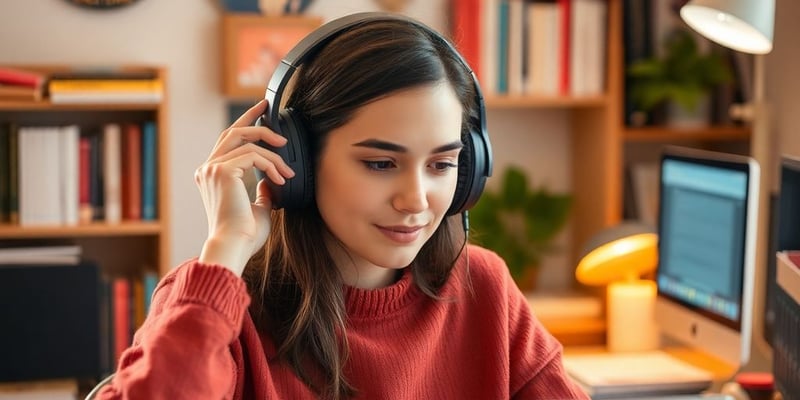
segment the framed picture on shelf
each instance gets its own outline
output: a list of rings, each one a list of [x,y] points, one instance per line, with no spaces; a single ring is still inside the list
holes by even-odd
[[[269,80],[281,59],[306,35],[321,25],[322,18],[296,15],[288,16],[266,16],[255,14],[226,14],[223,18],[222,34],[223,94],[231,98],[252,100],[262,98]]]

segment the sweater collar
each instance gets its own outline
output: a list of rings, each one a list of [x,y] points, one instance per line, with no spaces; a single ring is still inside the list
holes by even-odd
[[[413,275],[410,270],[411,267],[407,267],[402,270],[402,276],[398,281],[389,286],[377,289],[363,289],[345,285],[344,288],[345,304],[347,312],[349,318],[367,318],[382,317],[401,309],[423,295],[413,284]]]

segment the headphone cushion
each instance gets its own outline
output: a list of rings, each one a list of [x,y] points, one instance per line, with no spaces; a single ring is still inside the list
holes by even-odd
[[[469,133],[464,143],[464,147],[459,154],[457,183],[455,193],[450,207],[447,212],[447,215],[453,215],[458,214],[464,211],[464,206],[468,199],[472,184],[472,181],[475,174],[475,147],[473,141],[473,134]]]
[[[282,185],[277,185],[268,179],[268,185],[273,208],[301,209],[313,203],[314,187],[313,168],[310,161],[308,149],[307,134],[302,117],[291,108],[280,110],[278,121],[280,134],[287,139],[287,143],[282,147],[265,146],[279,155],[289,166],[295,172],[295,176],[289,179]]]

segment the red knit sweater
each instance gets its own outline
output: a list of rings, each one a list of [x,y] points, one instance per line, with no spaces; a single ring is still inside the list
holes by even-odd
[[[470,245],[468,270],[473,290],[471,294],[462,277],[467,270],[461,262],[441,291],[444,300],[431,300],[413,285],[411,274],[406,271],[398,282],[388,287],[374,290],[345,287],[350,355],[344,373],[363,399],[589,399],[586,395],[568,379],[562,367],[561,346],[532,315],[524,297],[514,284],[503,261],[493,253]],[[100,399],[299,399],[316,398],[285,365],[275,358],[275,346],[270,337],[259,332],[247,311],[250,299],[243,281],[225,268],[188,261],[167,275],[156,289],[150,314],[135,336],[133,345],[123,353],[113,383],[99,394]]]

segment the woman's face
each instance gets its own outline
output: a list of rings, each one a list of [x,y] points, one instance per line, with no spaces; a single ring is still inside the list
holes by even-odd
[[[350,122],[331,132],[322,151],[317,175],[316,200],[323,219],[334,236],[344,244],[344,250],[329,242],[328,247],[347,284],[364,288],[382,287],[392,282],[395,270],[409,265],[424,244],[437,229],[452,201],[457,182],[458,156],[462,146],[460,138],[462,114],[462,107],[453,89],[445,82],[400,91],[365,105],[356,112]]]

